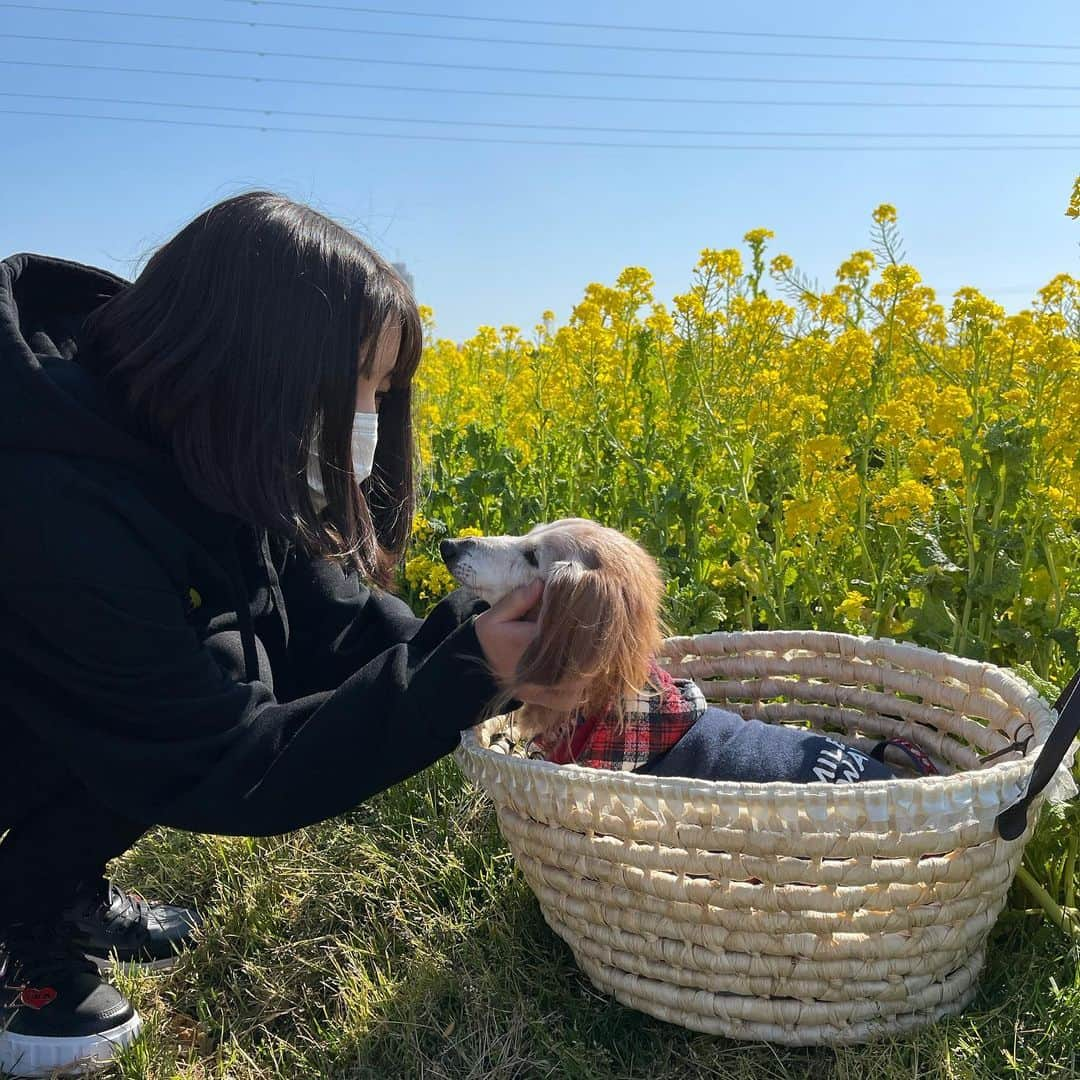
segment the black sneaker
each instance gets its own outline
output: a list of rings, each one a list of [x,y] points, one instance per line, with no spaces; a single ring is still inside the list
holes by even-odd
[[[95,965],[80,953],[64,932],[52,926],[29,930],[20,927],[5,931],[6,942],[0,942],[0,1073],[17,1077],[51,1077],[59,1070],[77,1069],[83,1073],[104,1067],[120,1049],[131,1043],[140,1031],[141,1021],[129,1001],[117,989],[102,981]]]
[[[144,969],[160,970],[173,966],[177,960],[177,954],[189,944],[191,935],[201,924],[201,917],[193,910],[171,905],[148,902],[136,893],[128,892],[104,879],[82,886],[74,901],[63,913],[64,920],[73,927],[76,942],[101,970],[108,970],[112,963],[135,964]]]

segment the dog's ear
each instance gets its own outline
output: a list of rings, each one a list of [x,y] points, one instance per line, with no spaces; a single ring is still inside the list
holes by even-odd
[[[548,572],[539,616],[537,637],[525,652],[518,669],[519,681],[551,686],[584,678],[586,684],[579,707],[588,712],[602,711],[614,703],[620,714],[623,695],[646,684],[649,662],[659,643],[657,629],[658,579],[616,560],[605,560],[602,553],[598,560],[556,562]]]
[[[561,561],[552,564],[547,575],[538,620],[538,634],[521,658],[518,671],[520,681],[545,686],[553,686],[583,678],[591,680],[601,663],[601,642],[605,632],[603,616],[603,588],[598,576],[579,562]]]

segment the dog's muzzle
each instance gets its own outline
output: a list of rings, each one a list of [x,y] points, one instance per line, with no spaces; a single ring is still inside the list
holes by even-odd
[[[476,541],[472,537],[452,540],[446,539],[441,541],[439,545],[439,551],[448,569],[452,571],[456,563],[476,547]]]

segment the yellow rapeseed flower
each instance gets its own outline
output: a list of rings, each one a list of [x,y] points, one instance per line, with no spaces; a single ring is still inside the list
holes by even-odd
[[[965,286],[955,291],[951,317],[954,322],[961,322],[967,320],[983,320],[994,321],[1002,319],[1005,313],[1003,307],[983,295],[976,289]]]
[[[922,416],[918,407],[910,401],[902,400],[893,400],[883,404],[877,411],[876,415],[886,426],[886,436],[898,434],[902,434],[912,437],[922,428]]]
[[[757,228],[749,231],[743,237],[744,241],[752,247],[763,245],[767,240],[775,237],[774,231],[763,228]]]
[[[853,253],[837,270],[836,277],[841,280],[854,280],[866,277],[871,271],[875,264],[874,254],[868,251],[862,250]]]
[[[836,495],[845,509],[850,511],[857,505],[862,491],[863,483],[857,473],[851,471],[836,484]]]
[[[712,274],[722,279],[729,280],[735,280],[742,274],[743,268],[742,256],[737,249],[730,249],[718,250],[707,248],[701,251],[698,263],[695,268],[699,273]]]
[[[414,517],[411,532],[412,537],[418,541],[423,541],[431,538],[434,532],[433,527],[428,519],[421,513],[417,513]]]
[[[888,491],[879,499],[878,506],[882,519],[889,524],[903,524],[915,517],[925,516],[934,506],[934,494],[922,484],[912,480],[905,480]]]
[[[960,451],[955,447],[946,447],[934,456],[932,463],[932,467],[936,475],[942,479],[951,482],[959,480],[963,475],[963,461]]]
[[[667,337],[674,333],[675,323],[663,304],[653,304],[650,314],[645,321],[645,325],[659,337]]]
[[[841,521],[822,531],[821,540],[831,547],[839,547],[854,532],[854,528],[851,524]]]
[[[835,608],[835,613],[853,621],[857,621],[863,618],[864,611],[869,601],[869,597],[856,590],[850,590],[846,592],[845,600]]]
[[[889,264],[882,271],[881,280],[871,288],[871,295],[876,299],[885,300],[911,293],[921,282],[921,276],[915,268],[907,264]]]
[[[654,286],[654,279],[648,270],[642,267],[631,266],[624,269],[619,275],[616,281],[616,286],[625,293],[630,300],[637,306],[650,302],[652,298],[652,290]]]
[[[908,468],[914,476],[921,477],[931,472],[933,468],[933,460],[939,449],[939,442],[924,437],[915,440],[908,454]]]
[[[849,452],[847,445],[839,436],[828,434],[811,437],[804,441],[799,451],[800,461],[804,475],[808,476],[820,471],[828,470],[845,459]]]
[[[416,587],[423,581],[429,571],[432,564],[429,556],[421,554],[406,561],[404,568],[405,579],[409,585]]]
[[[823,294],[820,298],[818,306],[818,313],[823,320],[841,325],[846,319],[846,306],[841,296],[834,292]]]
[[[809,498],[796,498],[784,501],[784,522],[789,535],[802,534],[814,536],[818,533],[823,523],[823,499],[816,497]]]
[[[958,386],[947,386],[940,391],[927,421],[927,428],[930,434],[937,436],[952,435],[959,431],[965,419],[972,415],[973,409],[966,390]]]

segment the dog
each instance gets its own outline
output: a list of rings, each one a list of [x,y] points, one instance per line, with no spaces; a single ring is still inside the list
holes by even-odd
[[[661,615],[665,587],[658,563],[645,549],[619,531],[584,518],[572,517],[538,525],[522,536],[474,537],[441,541],[439,550],[449,572],[464,588],[492,605],[516,588],[541,578],[545,584],[538,617],[538,634],[518,664],[518,681],[547,686],[583,680],[584,688],[576,709],[566,713],[526,703],[514,715],[515,728],[523,739],[550,736],[565,728],[579,711],[588,714],[614,709],[610,716],[617,728],[623,723],[626,698],[649,686],[653,659],[669,630]]]
[[[540,579],[545,583],[538,614],[538,632],[519,663],[516,680],[546,686],[578,682],[583,688],[576,708],[563,712],[526,703],[511,716],[510,745],[524,746],[525,754],[557,763],[697,778],[840,783],[892,778],[902,768],[912,775],[928,775],[939,771],[919,748],[901,738],[868,743],[862,749],[816,732],[763,723],[708,704],[693,679],[674,679],[654,660],[669,629],[662,616],[664,584],[657,560],[622,532],[576,516],[538,525],[525,534],[442,540],[439,551],[451,575],[463,588],[492,605],[516,588]],[[480,728],[486,746],[506,723],[495,716]]]

